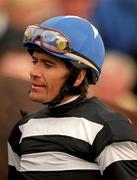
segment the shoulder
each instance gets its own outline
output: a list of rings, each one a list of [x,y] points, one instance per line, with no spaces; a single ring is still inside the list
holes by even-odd
[[[46,106],[43,108],[33,112],[27,113],[26,112],[24,113],[23,114],[22,118],[18,121],[17,126],[19,126],[26,123],[31,119],[43,118],[48,116],[48,109]]]
[[[119,113],[113,111],[105,105],[96,97],[92,97],[92,98],[87,99],[82,103],[74,109],[71,111],[78,112],[76,113],[81,115],[79,116],[85,116],[86,118],[87,119],[103,125],[110,122],[110,121],[117,120],[117,121],[122,118],[125,119],[127,118],[125,117],[123,117],[123,115]]]
[[[9,140],[16,139],[18,136],[18,139],[21,135],[20,126],[29,122],[29,120],[33,119],[42,118],[46,117],[48,113],[47,113],[48,111],[46,107],[43,108],[37,111],[29,113],[23,112],[22,113],[21,111],[22,117],[16,124],[12,130],[10,134]]]
[[[133,140],[137,141],[137,137],[135,132],[133,128],[133,126],[131,122],[125,115],[120,112],[117,112],[113,111],[107,107],[100,101],[97,99],[95,99],[93,100],[96,105],[95,104],[98,114],[98,119],[99,117],[102,121],[104,126],[105,127],[101,130],[107,132],[112,136],[112,141],[128,140]]]
[[[96,98],[90,98],[92,99],[88,99],[86,104],[88,104],[87,109],[91,108],[93,110],[89,110],[88,114],[89,114],[88,118],[95,122],[103,125],[102,129],[99,131],[93,143],[93,146],[96,153],[96,156],[100,154],[106,146],[107,146],[113,143],[120,142],[128,141],[137,143],[137,135],[134,130],[133,126],[129,119],[122,114],[118,112],[115,112],[110,109],[107,107],[100,101]]]

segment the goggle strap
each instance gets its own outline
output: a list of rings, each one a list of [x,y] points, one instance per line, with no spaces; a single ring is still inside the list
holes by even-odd
[[[65,54],[65,55],[74,59],[75,59],[80,63],[82,63],[92,68],[98,72],[100,73],[100,72],[95,65],[91,64],[89,61],[82,57],[72,53],[68,52],[66,53]]]

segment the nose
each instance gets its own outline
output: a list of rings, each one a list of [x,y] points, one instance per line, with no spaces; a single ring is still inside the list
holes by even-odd
[[[31,80],[33,78],[35,78],[38,77],[36,78],[41,77],[41,73],[40,69],[38,65],[34,65],[31,70],[30,73]]]

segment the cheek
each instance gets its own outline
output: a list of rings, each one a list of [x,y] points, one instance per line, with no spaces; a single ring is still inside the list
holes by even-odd
[[[53,88],[57,89],[61,87],[62,87],[62,86],[68,77],[69,75],[69,69],[68,71],[64,70],[66,71],[62,71],[62,69],[59,69],[57,70],[52,73],[53,72],[49,73],[43,74],[43,79],[45,83],[45,85],[49,88]]]
[[[43,95],[48,96],[50,98],[56,96],[58,94],[59,94],[60,89],[61,89],[65,82],[68,77],[68,73],[61,73],[61,75],[59,70],[58,72],[54,72],[54,74],[52,74],[44,76],[43,77],[44,82],[46,87],[45,90],[43,88]]]
[[[52,94],[55,93],[59,93],[59,92],[65,81],[66,80],[64,76],[64,78],[59,76],[54,75],[56,76],[52,78],[48,78],[46,82],[47,83],[47,87],[48,93]]]

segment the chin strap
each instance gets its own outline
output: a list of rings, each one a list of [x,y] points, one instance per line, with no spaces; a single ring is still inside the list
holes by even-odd
[[[64,97],[67,93],[68,91],[69,93],[69,91],[73,85],[77,78],[80,70],[76,68],[73,66],[71,68],[70,74],[68,78],[65,82],[62,88],[61,88],[60,92],[51,102],[45,103],[43,104],[48,104],[49,107],[52,107],[58,104],[62,101]]]

